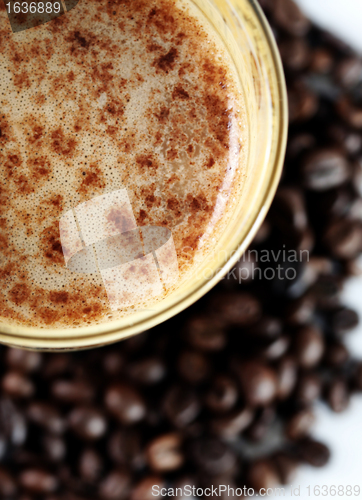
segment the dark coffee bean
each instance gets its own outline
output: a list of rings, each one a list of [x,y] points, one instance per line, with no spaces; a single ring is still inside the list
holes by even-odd
[[[342,284],[341,280],[337,277],[333,276],[320,276],[316,283],[310,290],[310,295],[314,300],[316,306],[322,309],[329,309],[337,307],[340,303],[340,293],[342,289]]]
[[[311,55],[311,59],[310,68],[312,72],[323,74],[330,73],[334,65],[333,55],[330,50],[324,47],[320,47],[313,50]]]
[[[272,205],[270,215],[272,220],[278,227],[287,231],[291,229],[301,231],[305,230],[307,226],[307,216],[302,192],[296,188],[288,187],[280,187],[278,190]]]
[[[121,384],[115,384],[108,388],[105,394],[105,404],[110,413],[118,419],[122,424],[129,425],[140,421],[145,417],[146,411],[145,403],[142,398],[136,390],[129,385]]]
[[[341,378],[335,378],[329,382],[325,390],[325,398],[329,405],[331,409],[335,412],[339,413],[344,411],[348,407],[350,399],[349,395],[349,391],[346,382]]]
[[[328,462],[330,457],[330,452],[328,448],[324,444],[314,440],[310,439],[305,439],[298,443],[298,454],[301,460],[315,467],[321,467],[325,466]]]
[[[295,478],[298,464],[294,457],[285,452],[281,451],[273,455],[271,459],[276,468],[281,484],[292,484]]]
[[[2,379],[2,388],[5,394],[15,399],[20,398],[29,398],[34,394],[35,390],[34,386],[30,379],[23,375],[17,372],[7,372]]]
[[[128,498],[131,488],[131,478],[129,474],[125,471],[121,470],[117,470],[109,473],[102,481],[99,487],[99,495],[101,499],[108,500],[120,500]]]
[[[266,220],[265,219],[259,228],[259,229],[257,233],[254,237],[253,243],[256,245],[263,243],[267,240],[271,232],[271,227],[270,223]],[[243,263],[243,259],[241,259],[241,264]],[[255,254],[250,254],[253,255]]]
[[[295,392],[295,398],[297,402],[303,405],[308,405],[312,404],[315,400],[319,398],[321,393],[321,382],[320,378],[316,373],[310,372],[307,372],[300,374],[297,384]]]
[[[27,416],[31,422],[35,423],[42,427],[46,429],[50,432],[54,434],[60,434],[64,432],[66,426],[63,418],[55,407],[50,404],[45,403],[41,402],[31,402],[27,409]]]
[[[285,312],[285,319],[289,324],[294,326],[299,325],[303,325],[311,322],[314,314],[315,308],[315,302],[310,295],[305,295],[295,300],[294,300],[287,305]]]
[[[105,355],[105,356],[103,360],[103,365],[104,369],[108,374],[112,375],[116,375],[120,373],[124,365],[124,356],[119,352],[110,352]]]
[[[248,326],[256,322],[261,317],[261,309],[259,301],[252,295],[247,293],[236,293],[228,292],[230,293],[214,294],[209,301],[209,308],[211,312],[217,314],[218,318],[225,322],[225,324],[230,325]]]
[[[208,376],[211,370],[209,362],[205,355],[194,351],[183,351],[179,356],[177,363],[178,371],[181,377],[185,380],[193,384],[197,384],[203,382]]]
[[[346,181],[350,174],[350,167],[347,160],[340,151],[332,149],[319,149],[307,155],[301,166],[301,173],[303,184],[308,188],[317,191],[324,191],[340,185]]]
[[[275,420],[276,414],[275,408],[272,406],[268,406],[259,410],[253,422],[247,430],[246,433],[246,437],[250,440],[255,442],[259,442],[264,439]]]
[[[255,324],[246,330],[247,334],[254,338],[259,338],[269,340],[273,340],[277,338],[281,335],[282,331],[282,323],[280,319],[265,315]]]
[[[56,462],[60,462],[65,458],[66,454],[66,447],[64,439],[60,437],[52,435],[45,435],[42,440],[42,445],[45,455],[46,459]]]
[[[235,454],[221,441],[215,438],[209,437],[205,437],[200,439],[194,440],[191,444],[190,451],[193,462],[202,470],[211,475],[222,474],[233,471],[237,464],[237,460]]]
[[[278,485],[279,481],[276,469],[274,465],[270,460],[265,459],[261,459],[252,463],[249,467],[247,473],[247,484],[251,486],[257,493],[263,488],[267,489],[270,488],[274,488]]]
[[[111,459],[118,465],[129,467],[137,470],[143,468],[145,465],[144,451],[141,445],[141,435],[135,430],[127,428],[124,428],[111,435],[108,444],[108,452]]]
[[[61,376],[70,371],[71,371],[71,358],[69,354],[65,353],[59,354],[49,354],[45,359],[45,364],[44,368],[42,372],[42,376],[46,378],[50,378],[54,377]]]
[[[17,491],[17,488],[16,483],[14,479],[10,473],[5,469],[1,467],[0,470],[0,496],[5,499],[14,497]]]
[[[107,422],[103,414],[98,410],[94,408],[80,407],[71,411],[68,417],[69,426],[80,438],[87,440],[96,440],[101,438],[105,434],[107,427]]]
[[[26,372],[33,372],[39,369],[41,365],[42,359],[42,355],[37,352],[32,352],[19,349],[9,348],[6,353],[6,363],[10,369],[17,371]]]
[[[18,479],[20,486],[26,490],[31,493],[40,494],[44,494],[51,493],[57,490],[59,484],[58,480],[55,476],[44,470],[36,468],[31,468],[33,469],[28,469],[21,472]]]
[[[65,403],[80,404],[87,403],[93,400],[94,396],[94,388],[87,382],[83,380],[60,380],[53,381],[51,388],[51,392],[54,398],[60,401]]]
[[[251,423],[253,419],[254,415],[254,411],[248,408],[244,408],[239,410],[235,410],[228,414],[224,416],[213,419],[210,423],[210,428],[212,432],[218,436],[223,439],[233,439],[245,430]]]
[[[0,399],[0,435],[3,439],[0,439],[0,455],[4,454],[7,442],[12,445],[19,446],[23,445],[27,437],[27,424],[24,417],[10,400],[3,398],[5,399]]]
[[[207,351],[218,351],[223,349],[226,344],[226,335],[223,326],[216,320],[206,315],[193,316],[187,323],[186,328],[186,335],[189,342],[194,348]]]
[[[221,413],[226,412],[233,408],[238,398],[238,392],[236,384],[233,379],[227,376],[223,375],[218,375],[212,382],[205,396],[205,403],[208,408],[212,411],[217,413]]]
[[[343,96],[337,101],[336,105],[336,109],[340,117],[351,127],[358,130],[362,130],[362,107],[357,107],[348,96]]]
[[[196,395],[191,391],[181,386],[177,386],[170,389],[166,394],[163,401],[163,408],[166,416],[175,426],[180,428],[184,427],[193,421],[197,416],[200,410],[200,404]]]
[[[298,6],[291,0],[276,0],[274,5],[273,16],[275,23],[281,28],[290,34],[296,36],[304,36],[309,31],[310,27],[310,22],[304,15]]]
[[[183,465],[184,459],[182,451],[181,452],[182,440],[180,434],[176,433],[170,433],[161,435],[155,438],[148,444],[146,450],[147,460],[151,469],[155,472],[163,473],[179,469]]]
[[[352,57],[347,59],[343,59],[337,66],[335,70],[335,75],[337,80],[339,84],[346,88],[350,88],[356,85],[362,81],[362,61],[356,57]]]
[[[265,364],[257,361],[240,361],[240,366],[236,367],[236,369],[243,395],[248,405],[252,406],[267,405],[275,399],[277,391],[277,378],[275,372]]]
[[[131,379],[138,383],[145,385],[150,385],[159,383],[165,376],[166,372],[166,367],[161,359],[152,357],[153,358],[147,358],[134,362],[128,366],[127,371]]]
[[[289,69],[293,71],[297,71],[301,70],[307,66],[310,61],[311,53],[308,45],[303,38],[286,38],[280,42],[278,46],[281,57],[285,68]]]
[[[343,124],[333,123],[327,130],[327,136],[335,146],[338,146],[344,149],[347,154],[353,155],[357,154],[361,150],[362,146],[362,139],[361,135],[357,133],[352,131],[347,127]]]
[[[78,467],[79,474],[82,479],[89,483],[93,483],[97,481],[100,477],[103,469],[103,461],[100,455],[95,449],[91,448],[85,448],[82,452],[79,458]]]
[[[326,228],[324,234],[324,242],[330,253],[337,258],[344,259],[350,259],[355,257],[360,253],[362,246],[362,225],[357,221],[345,219],[342,219],[331,222]]]
[[[282,336],[277,339],[271,342],[267,347],[263,349],[262,354],[267,360],[274,361],[282,357],[287,351],[289,347],[290,343],[290,338],[286,336]]]
[[[319,101],[317,96],[314,92],[309,89],[301,82],[293,83],[293,86],[288,87],[288,96],[289,116],[289,120],[291,123],[296,122],[302,122],[306,121],[310,119],[317,113],[319,105]]]
[[[314,136],[308,133],[302,133],[291,136],[287,146],[287,155],[288,159],[293,160],[300,157],[304,153],[310,150],[315,147],[316,142]]]
[[[308,435],[315,421],[315,416],[312,410],[307,408],[301,410],[294,414],[289,417],[285,429],[285,433],[288,438],[292,440],[297,440],[304,437]]]
[[[132,491],[130,496],[130,500],[153,500],[158,498],[162,498],[160,493],[159,495],[156,493],[166,486],[161,476],[146,476],[137,483],[132,487]],[[155,486],[157,488],[152,488]]]
[[[359,322],[359,318],[357,313],[353,310],[346,307],[341,307],[331,311],[329,315],[329,321],[332,329],[335,334],[339,336],[343,335],[357,326]]]
[[[289,397],[295,387],[297,379],[297,366],[294,358],[288,357],[284,357],[277,366],[277,395],[278,399],[283,400]]]
[[[324,363],[328,366],[333,368],[336,367],[340,367],[345,364],[348,360],[350,356],[349,352],[345,345],[340,342],[334,342],[326,346],[326,351],[324,357]]]
[[[324,352],[324,340],[321,332],[316,326],[302,326],[296,333],[294,337],[294,355],[299,365],[303,368],[311,368],[318,364],[322,357]]]

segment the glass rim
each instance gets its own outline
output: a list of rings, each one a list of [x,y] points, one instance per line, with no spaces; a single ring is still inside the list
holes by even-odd
[[[270,175],[267,183],[263,188],[263,192],[256,211],[248,222],[248,226],[240,237],[233,253],[211,278],[204,278],[201,283],[196,283],[186,295],[173,301],[167,307],[133,322],[132,316],[99,324],[72,328],[42,328],[31,326],[18,326],[4,323],[0,325],[0,342],[17,347],[42,350],[76,350],[96,347],[109,344],[124,339],[151,328],[177,314],[193,304],[215,286],[236,263],[249,246],[263,221],[271,204],[278,186],[283,166],[287,139],[288,121],[287,94],[283,68],[277,45],[267,20],[256,0],[245,0],[251,7],[257,19],[272,61],[271,68],[274,73],[278,98],[273,102],[274,107],[278,106],[279,126],[273,163],[270,167]],[[241,0],[227,0],[234,8]],[[127,324],[119,325],[125,321],[129,320]]]

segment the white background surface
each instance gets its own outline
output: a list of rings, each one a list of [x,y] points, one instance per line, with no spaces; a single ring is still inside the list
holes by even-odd
[[[298,474],[294,482],[295,486],[301,485],[301,494],[299,498],[303,500],[321,498],[341,498],[346,499],[357,498],[362,499],[362,395],[353,398],[349,409],[343,414],[334,414],[322,404],[317,409],[317,421],[314,431],[314,436],[328,444],[332,452],[332,459],[327,467],[320,469],[314,469],[310,467],[303,467]],[[296,0],[307,14],[320,25],[339,36],[352,45],[362,54],[362,0]],[[359,485],[361,489],[360,497],[350,496],[308,496],[307,485],[311,485],[311,491],[314,485],[353,485]],[[344,294],[346,303],[358,310],[362,322],[362,278],[353,279],[347,286]],[[362,324],[348,336],[348,346],[355,356],[362,358]],[[292,496],[287,487],[284,499],[289,500],[295,500],[299,497]]]

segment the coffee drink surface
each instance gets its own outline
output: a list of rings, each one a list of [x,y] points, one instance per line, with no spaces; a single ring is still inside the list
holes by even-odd
[[[13,34],[3,4],[0,13],[0,164],[1,178],[0,205],[0,319],[7,323],[44,327],[73,327],[102,322],[134,312],[135,308],[125,307],[112,312],[100,273],[81,274],[66,267],[60,236],[59,221],[64,214],[85,202],[114,191],[126,190],[137,226],[159,226],[171,230],[177,256],[179,281],[154,300],[161,300],[195,272],[198,262],[210,251],[229,221],[243,182],[247,154],[248,132],[243,96],[231,58],[218,36],[189,0],[142,0],[100,1],[82,1],[70,12],[43,25]],[[122,232],[122,218],[110,211],[107,224]],[[145,302],[136,304],[137,309],[149,305]]]

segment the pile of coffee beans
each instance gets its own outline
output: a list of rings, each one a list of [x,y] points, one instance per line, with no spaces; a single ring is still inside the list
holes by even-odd
[[[343,305],[339,296],[346,278],[356,273],[356,261],[362,247],[362,62],[346,45],[311,24],[290,0],[262,0],[262,5],[275,32],[286,74],[290,112],[289,140],[282,182],[268,216],[245,258],[212,292],[182,314],[148,332],[107,348],[77,353],[44,354],[1,348],[0,444],[0,499],[14,500],[147,500],[157,497],[151,487],[218,486],[261,488],[290,483],[300,462],[319,468],[327,463],[330,454],[326,445],[310,437],[314,419],[313,405],[319,397],[336,413],[345,409],[353,392],[362,391],[362,363],[353,359],[344,343],[345,335],[359,322],[356,313]]]

